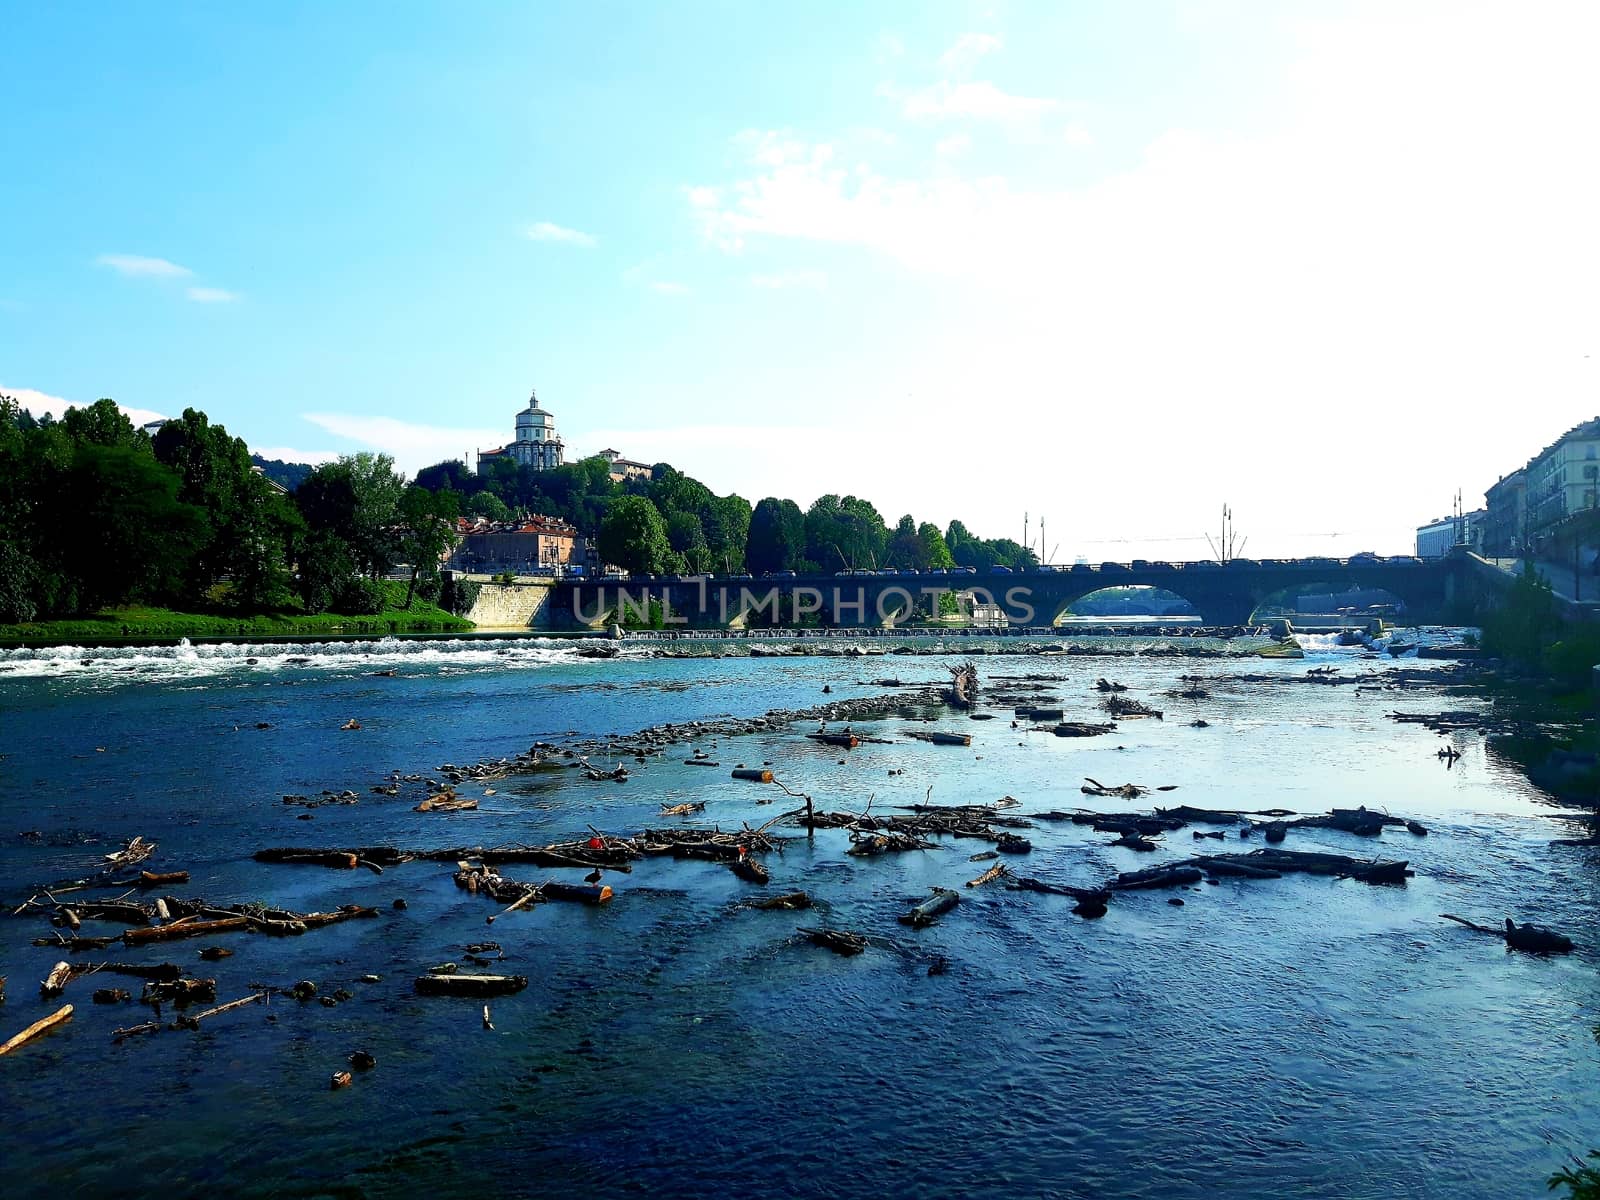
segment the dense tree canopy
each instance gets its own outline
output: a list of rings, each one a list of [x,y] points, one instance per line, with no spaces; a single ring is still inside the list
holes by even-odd
[[[750,519],[746,556],[747,564],[752,571],[765,574],[781,570],[795,570],[805,566],[806,534],[805,518],[794,501],[768,497],[758,503]]]
[[[310,471],[292,499],[255,468],[246,445],[193,408],[163,425],[153,439],[134,427],[110,399],[67,411],[62,420],[35,419],[10,398],[0,396],[0,604],[0,623],[88,613],[102,607],[137,602],[206,611],[222,608],[255,613],[303,606],[309,611],[377,612],[383,598],[373,579],[404,558],[413,563],[413,590],[424,590],[437,579],[439,557],[453,538],[456,495],[411,489],[384,456],[359,455]]]
[[[603,559],[632,573],[655,574],[675,569],[676,558],[669,542],[666,525],[654,504],[644,497],[621,497],[610,506],[599,528],[598,541],[599,551]]]
[[[140,602],[203,610],[375,612],[384,599],[376,581],[402,563],[409,565],[409,596],[437,594],[440,562],[456,541],[455,518],[463,512],[495,520],[542,515],[566,520],[594,540],[601,561],[640,574],[819,572],[890,568],[936,570],[954,565],[1023,567],[1034,563],[1032,552],[1008,539],[982,540],[953,520],[945,533],[906,514],[890,530],[873,504],[856,496],[822,495],[804,513],[793,500],[767,496],[754,507],[740,495],[719,495],[669,464],[657,464],[651,478],[612,478],[610,462],[597,456],[542,472],[496,456],[477,474],[454,460],[423,469],[409,486],[387,455],[357,454],[318,467],[273,463],[299,482],[290,493],[275,485],[243,441],[192,408],[148,437],[108,399],[68,411],[60,421],[33,417],[7,396],[0,398],[0,623],[83,613],[101,606]]]

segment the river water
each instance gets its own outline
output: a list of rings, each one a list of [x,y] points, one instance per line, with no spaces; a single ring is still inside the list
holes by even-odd
[[[202,964],[197,940],[105,956],[183,964],[218,980],[219,1001],[305,979],[355,996],[333,1008],[278,995],[202,1026],[112,1043],[111,1030],[145,1020],[146,1009],[88,1003],[107,975],[72,983],[73,1022],[0,1061],[0,1151],[8,1195],[621,1195],[1136,1197],[1535,1197],[1567,1155],[1600,1144],[1595,852],[1551,849],[1553,807],[1475,734],[1450,735],[1463,757],[1447,770],[1437,735],[1384,714],[1475,707],[1480,701],[1416,688],[1293,685],[1312,667],[1391,673],[1397,666],[1311,638],[1306,661],[997,656],[980,661],[986,681],[1036,674],[1070,719],[1095,719],[1094,678],[1111,674],[1167,718],[1125,722],[1105,738],[1065,739],[943,713],[936,726],[973,733],[966,750],[908,740],[905,716],[869,726],[892,744],[829,751],[790,731],[703,743],[724,770],[684,766],[687,746],[640,766],[626,783],[591,783],[566,770],[461,787],[478,812],[429,815],[369,790],[387,775],[514,754],[534,743],[876,694],[876,678],[938,682],[953,657],[655,658],[640,644],[613,661],[584,660],[552,641],[448,642],[0,653],[0,895],[8,911],[49,881],[81,875],[135,833],[161,843],[150,869],[191,871],[179,894],[308,910],[367,903],[383,914],[287,938],[227,935],[233,958]],[[1019,799],[1022,811],[1129,805],[1080,795],[1082,779],[1178,786],[1158,802],[1233,809],[1379,807],[1424,821],[1430,836],[1294,831],[1285,847],[1410,859],[1417,875],[1403,888],[1303,876],[1119,895],[1098,922],[1072,916],[1070,899],[982,887],[933,928],[912,932],[894,919],[933,885],[958,887],[984,869],[968,839],[876,860],[847,857],[843,831],[798,838],[770,860],[774,889],[806,888],[821,906],[809,914],[742,909],[755,889],[716,865],[653,858],[607,877],[616,899],[601,908],[549,903],[484,924],[493,903],[455,888],[448,864],[415,862],[376,874],[253,863],[254,849],[288,844],[440,846],[536,842],[661,824],[659,805],[704,799],[704,823],[757,824],[784,810],[781,793],[728,778],[728,766],[767,761],[826,810]],[[1187,829],[1143,856],[1072,824],[1040,824],[1020,872],[1078,886],[1195,851]],[[480,1002],[415,996],[412,978],[491,936],[531,986],[492,1003],[493,1031],[483,1028]],[[52,1010],[34,986],[60,954],[28,944],[50,927],[33,915],[0,925],[4,1036]],[[1437,917],[1536,918],[1573,935],[1580,950],[1566,959],[1533,958]],[[795,939],[795,928],[819,923],[874,935],[866,954],[844,959]],[[359,804],[306,809],[281,800],[326,789],[360,792]],[[358,1047],[379,1063],[337,1092],[328,1079]],[[1184,673],[1204,676],[1209,700],[1167,698]]]

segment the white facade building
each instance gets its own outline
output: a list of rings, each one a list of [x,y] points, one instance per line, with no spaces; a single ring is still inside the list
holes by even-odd
[[[478,451],[478,472],[483,473],[485,462],[504,457],[537,470],[548,470],[564,464],[564,444],[556,428],[553,414],[539,406],[535,392],[530,392],[527,408],[517,413],[515,420],[515,440],[503,447]]]
[[[1416,529],[1416,556],[1425,559],[1440,558],[1449,554],[1456,545],[1463,545],[1475,552],[1481,552],[1487,510],[1476,510],[1457,517],[1442,518]]]
[[[1528,524],[1536,540],[1556,525],[1579,512],[1600,508],[1600,417],[1574,427],[1532,460],[1526,468],[1526,504]]]

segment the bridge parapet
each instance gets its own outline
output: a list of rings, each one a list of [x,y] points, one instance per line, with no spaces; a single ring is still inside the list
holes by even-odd
[[[835,627],[868,627],[899,623],[918,608],[937,613],[940,594],[960,593],[996,607],[1013,626],[1054,623],[1076,600],[1109,587],[1157,587],[1186,599],[1209,625],[1242,625],[1268,595],[1309,583],[1384,589],[1396,595],[1413,613],[1438,614],[1449,598],[1458,567],[1452,559],[1387,561],[1358,558],[1188,564],[1140,563],[1025,571],[867,572],[801,575],[570,579],[555,582],[548,608],[554,624],[580,628],[660,621],[665,628],[733,628],[764,618],[796,626],[815,620]]]

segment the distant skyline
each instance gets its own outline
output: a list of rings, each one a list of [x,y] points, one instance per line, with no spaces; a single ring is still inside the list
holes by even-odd
[[[596,5],[282,4],[266,9],[182,3],[88,10],[0,1],[7,41],[7,121],[0,123],[0,387],[37,411],[109,396],[143,418],[199,407],[266,456],[311,462],[371,448],[408,469],[506,442],[531,386],[555,416],[571,457],[610,447],[748,497],[857,493],[882,511],[1017,539],[1046,519],[1047,555],[1060,559],[1203,557],[1227,501],[1248,556],[1408,552],[1415,527],[1482,491],[1573,424],[1599,414],[1600,165],[1592,151],[1600,9],[1591,3],[1347,3],[1187,0],[1134,4],[978,3]]]

